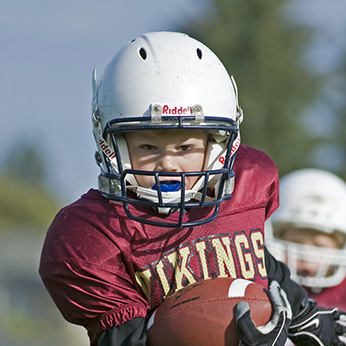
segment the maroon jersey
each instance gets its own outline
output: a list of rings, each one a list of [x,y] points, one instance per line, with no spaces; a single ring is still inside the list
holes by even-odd
[[[121,204],[112,202],[105,198],[96,190],[91,190],[74,203],[62,209],[57,215],[48,231],[42,253],[40,268],[40,274],[50,294],[65,318],[69,321],[86,327],[93,345],[96,345],[97,338],[104,330],[123,323],[136,317],[146,317],[148,313],[159,305],[166,296],[183,287],[196,281],[218,277],[238,277],[252,280],[266,287],[268,282],[264,253],[264,222],[278,206],[278,179],[277,170],[271,159],[262,152],[242,145],[238,151],[234,167],[236,183],[233,198],[222,203],[218,217],[213,221],[203,225],[178,229],[144,225],[127,217]],[[208,207],[188,210],[185,215],[186,221],[198,219],[212,212]],[[151,211],[153,218],[176,218],[176,214],[160,216]],[[135,214],[144,212],[133,208],[131,212]]]
[[[317,304],[322,307],[327,308],[332,308],[336,307],[340,310],[342,311],[346,311],[346,277],[343,282],[336,286],[323,289],[320,293],[316,294],[309,294],[309,298],[310,297],[317,301]]]

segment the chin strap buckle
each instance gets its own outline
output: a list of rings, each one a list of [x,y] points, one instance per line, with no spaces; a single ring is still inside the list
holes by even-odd
[[[110,178],[102,175],[101,173],[98,177],[98,185],[99,191],[106,194],[106,195],[115,196],[121,196],[121,185],[119,180]]]

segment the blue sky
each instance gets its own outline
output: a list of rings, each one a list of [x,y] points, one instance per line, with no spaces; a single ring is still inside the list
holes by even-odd
[[[0,5],[0,34],[1,52],[0,93],[1,97],[0,160],[4,157],[7,150],[22,138],[28,141],[37,141],[40,145],[50,172],[50,182],[62,200],[69,202],[77,198],[90,187],[96,187],[98,170],[93,158],[95,147],[91,129],[90,113],[91,91],[91,74],[94,67],[101,74],[104,67],[117,50],[141,33],[157,30],[174,30],[176,26],[196,16],[202,15],[205,9],[203,0],[129,0],[125,1],[103,0],[63,0],[55,1],[33,0],[1,0]],[[345,44],[346,22],[344,18],[346,7],[346,0],[299,0],[299,6],[292,6],[291,13],[298,20],[302,20],[321,29],[311,50],[313,59],[318,54],[321,58],[316,60],[316,67],[322,70],[331,69],[337,62],[335,51]]]

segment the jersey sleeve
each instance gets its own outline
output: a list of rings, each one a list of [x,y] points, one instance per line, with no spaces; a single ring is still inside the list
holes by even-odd
[[[64,208],[57,216],[48,231],[42,251],[39,271],[42,279],[49,293],[65,319],[75,324],[81,325],[87,328],[92,345],[97,345],[97,339],[104,331],[138,317],[145,318],[147,313],[147,302],[139,288],[135,286],[135,280],[130,268],[124,260],[120,247],[101,230],[105,223],[93,220],[92,216],[88,215],[78,209],[79,214]]]
[[[261,207],[265,208],[265,219],[269,218],[279,206],[279,177],[277,168],[273,160],[264,152],[242,144],[237,152],[234,168],[235,174],[235,190],[234,199],[236,199],[238,205],[242,205],[246,204]]]

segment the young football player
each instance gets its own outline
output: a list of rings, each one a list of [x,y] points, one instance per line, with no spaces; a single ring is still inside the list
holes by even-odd
[[[291,277],[307,290],[309,297],[314,298],[321,307],[337,307],[341,310],[346,310],[346,184],[342,179],[330,172],[318,169],[303,169],[292,172],[281,179],[280,186],[280,206],[270,219],[271,227],[267,235],[267,245],[276,258],[286,262],[291,272]]]
[[[99,79],[93,73],[92,123],[97,147],[96,160],[100,167],[99,190],[92,189],[75,202],[60,211],[48,231],[41,255],[40,274],[50,294],[63,315],[69,321],[83,326],[88,330],[91,346],[146,345],[146,321],[151,312],[170,294],[197,281],[229,276],[248,279],[269,288],[275,310],[272,320],[264,327],[257,329],[252,322],[248,304],[239,304],[236,313],[241,345],[283,345],[288,333],[300,346],[317,342],[321,345],[343,345],[338,336],[345,330],[337,323],[345,314],[333,309],[323,309],[306,299],[306,291],[290,279],[288,267],[273,258],[264,246],[264,222],[278,206],[278,175],[275,165],[267,154],[240,144],[239,126],[243,117],[238,101],[237,89],[234,79],[230,77],[221,62],[206,46],[184,34],[169,32],[155,32],[140,36],[121,49],[109,63]]]

